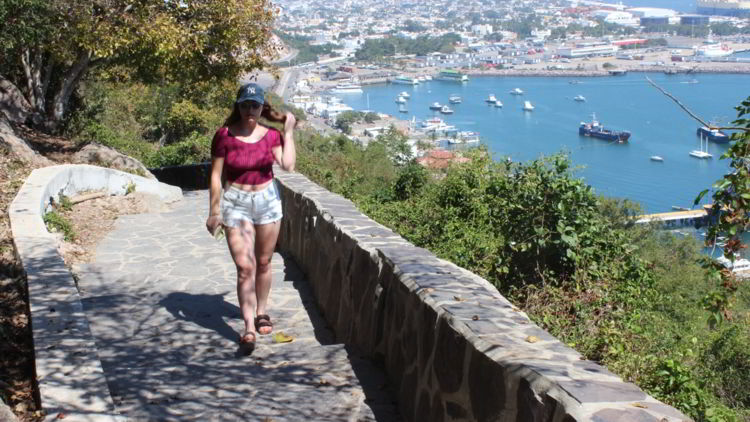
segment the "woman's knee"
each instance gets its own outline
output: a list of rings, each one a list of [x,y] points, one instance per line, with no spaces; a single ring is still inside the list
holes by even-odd
[[[259,257],[257,260],[257,272],[260,273],[265,273],[269,271],[270,271],[270,269],[271,257]]]
[[[252,279],[255,273],[256,269],[255,262],[247,260],[249,261],[238,263],[237,262],[236,266],[238,277],[241,280]]]

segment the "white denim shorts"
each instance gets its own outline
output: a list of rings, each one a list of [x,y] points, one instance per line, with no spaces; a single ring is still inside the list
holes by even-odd
[[[281,219],[283,215],[280,194],[275,179],[269,185],[262,190],[258,191],[247,191],[231,186],[222,194],[221,208],[223,224],[228,227],[239,227],[242,221],[247,221],[255,225],[259,225],[271,223]]]

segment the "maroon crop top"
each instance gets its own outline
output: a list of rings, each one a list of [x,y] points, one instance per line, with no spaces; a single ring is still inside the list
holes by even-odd
[[[257,185],[265,183],[273,178],[272,167],[275,160],[271,149],[282,144],[282,137],[280,131],[269,127],[267,132],[259,141],[252,143],[244,142],[233,136],[227,127],[222,127],[216,132],[211,144],[211,156],[216,157],[224,157],[225,178],[231,183],[236,183],[246,185]]]

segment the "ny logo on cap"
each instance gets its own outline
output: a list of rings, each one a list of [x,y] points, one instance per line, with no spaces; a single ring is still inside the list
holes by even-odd
[[[251,94],[255,94],[256,92],[255,93],[255,88],[253,87],[248,87],[248,93]]]

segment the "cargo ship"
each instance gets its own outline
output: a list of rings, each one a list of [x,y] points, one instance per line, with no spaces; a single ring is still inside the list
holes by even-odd
[[[597,138],[610,141],[615,141],[619,143],[623,143],[627,142],[631,135],[631,133],[627,131],[616,131],[604,128],[600,124],[597,120],[595,114],[592,114],[592,121],[589,123],[585,122],[581,122],[579,128],[579,135]]]
[[[697,13],[707,15],[715,15],[741,17],[750,17],[750,1],[730,0],[698,0],[697,5]]]
[[[443,69],[438,74],[435,79],[445,81],[464,82],[468,82],[468,76],[458,71],[450,69]]]
[[[717,143],[729,143],[729,136],[717,129],[704,126],[697,128],[697,135],[703,137],[708,140]]]

